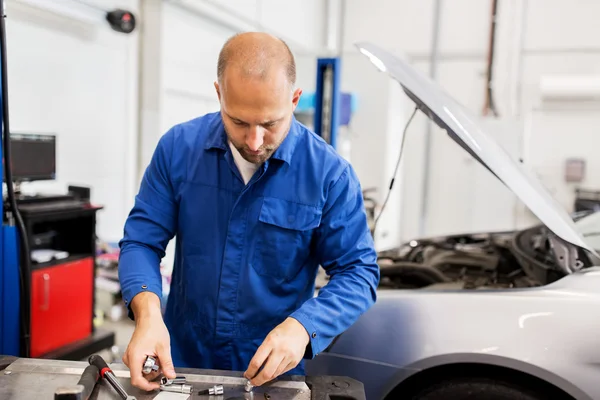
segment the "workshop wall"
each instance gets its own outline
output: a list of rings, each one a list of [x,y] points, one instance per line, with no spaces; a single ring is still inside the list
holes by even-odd
[[[102,239],[115,240],[121,236],[123,223],[133,199],[134,182],[135,141],[137,118],[137,34],[125,35],[114,32],[105,21],[102,13],[73,1],[58,2],[26,0],[10,0],[6,2],[7,18],[7,33],[8,67],[11,131],[27,133],[53,133],[57,135],[57,182],[36,182],[23,186],[24,192],[65,193],[69,184],[88,185],[92,187],[92,201],[106,207],[99,213],[98,234]],[[135,12],[138,4],[137,0],[96,1],[102,7],[122,6]]]
[[[564,164],[567,157],[585,158],[587,175],[581,185],[595,189],[600,189],[599,163],[592,153],[598,140],[594,134],[600,102],[567,98],[560,101],[548,101],[540,91],[540,80],[550,74],[594,74],[598,77],[600,66],[600,48],[597,43],[600,26],[593,20],[600,10],[600,3],[581,0],[507,0],[499,1],[493,75],[494,100],[501,119],[483,115],[486,89],[486,74],[491,18],[491,1],[471,0],[455,0],[451,2],[441,2],[436,79],[441,86],[474,113],[491,124],[494,134],[515,158],[522,158],[542,179],[544,183],[568,209],[572,209],[574,185],[564,182]],[[421,235],[435,235],[470,230],[507,229],[532,224],[535,220],[511,194],[442,132],[433,127],[430,145],[426,210],[426,222],[423,226],[423,187],[426,121],[419,112],[408,131],[401,186],[396,183],[395,190],[401,190],[401,221],[398,225],[399,236],[403,241]],[[386,121],[390,109],[397,109],[406,119],[413,103],[391,97],[378,85],[357,87],[356,81],[379,81],[380,73],[374,68],[355,67],[366,62],[353,46],[356,41],[368,40],[408,57],[419,70],[431,74],[430,58],[432,46],[435,1],[409,0],[402,1],[382,0],[376,9],[363,2],[346,2],[344,17],[344,88],[358,88],[361,105],[355,118],[354,130],[358,131],[353,149],[367,156],[360,160],[360,153],[352,155],[362,181],[381,185],[383,199],[390,176],[374,148],[384,149],[386,143],[373,135],[401,136],[401,129],[393,128]],[[560,152],[549,151],[552,146],[560,147]]]

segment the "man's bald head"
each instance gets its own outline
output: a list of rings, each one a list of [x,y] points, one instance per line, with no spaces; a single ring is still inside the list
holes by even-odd
[[[219,100],[224,131],[230,142],[248,162],[259,164],[271,157],[287,136],[294,118],[293,115],[303,90],[296,88],[296,70],[294,58],[288,47],[282,40],[265,33],[242,33],[234,36],[227,41],[220,53],[218,63],[218,82],[215,82],[215,89]]]
[[[296,83],[296,69],[295,60],[293,55],[286,43],[282,40],[269,34],[258,32],[249,32],[233,35],[224,45],[219,54],[217,71],[218,81],[223,83],[223,77],[227,71],[234,71],[248,77],[263,79],[267,78],[269,74],[281,68],[283,68],[292,89]]]

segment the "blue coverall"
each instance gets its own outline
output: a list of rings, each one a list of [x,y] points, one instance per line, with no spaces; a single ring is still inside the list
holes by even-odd
[[[128,306],[136,294],[146,290],[163,297],[159,263],[171,238],[176,237],[175,263],[164,319],[171,336],[171,353],[175,367],[209,368],[244,371],[265,337],[276,326],[290,316],[298,320],[308,332],[310,339],[304,358],[312,358],[327,347],[334,338],[345,330],[375,302],[379,275],[373,241],[368,226],[359,182],[351,166],[328,144],[294,119],[288,134],[280,146],[245,185],[232,156],[220,115],[216,112],[176,125],[161,137],[144,176],[133,207],[126,222],[120,246],[119,274],[123,298]],[[320,264],[330,275],[330,282],[314,297],[315,278]],[[303,361],[288,374],[304,374]]]

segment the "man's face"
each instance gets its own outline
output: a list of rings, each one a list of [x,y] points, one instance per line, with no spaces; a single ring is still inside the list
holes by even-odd
[[[271,72],[266,79],[247,77],[235,71],[226,71],[221,85],[214,83],[221,106],[221,113],[226,133],[229,139],[246,161],[258,164],[267,160],[276,150],[288,134],[293,114],[301,94],[301,89],[292,90],[282,67],[280,71]]]

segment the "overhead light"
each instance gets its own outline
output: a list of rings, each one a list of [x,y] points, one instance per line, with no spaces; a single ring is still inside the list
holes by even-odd
[[[383,62],[378,58],[367,50],[363,48],[359,48],[360,52],[367,56],[369,59],[381,72],[385,72],[386,68]]]

